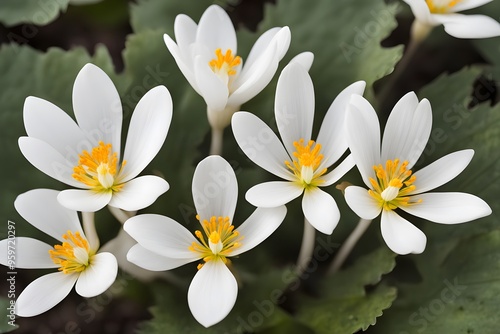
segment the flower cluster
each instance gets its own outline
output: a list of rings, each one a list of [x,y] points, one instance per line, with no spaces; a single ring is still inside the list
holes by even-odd
[[[365,81],[354,82],[338,94],[326,113],[317,136],[313,136],[315,101],[313,82],[308,72],[313,57],[311,53],[299,54],[281,71],[276,88],[274,113],[279,135],[254,114],[239,109],[267,86],[288,49],[291,37],[288,27],[271,28],[259,38],[245,60],[238,54],[235,30],[224,10],[215,4],[206,10],[197,24],[186,15],[178,15],[174,23],[176,42],[165,34],[165,44],[188,82],[206,103],[208,122],[216,133],[230,125],[240,149],[257,165],[281,179],[255,185],[247,191],[244,198],[257,209],[242,223],[237,225],[234,220],[238,195],[237,178],[230,164],[219,155],[210,155],[197,163],[192,180],[192,195],[199,227],[193,233],[170,217],[154,214],[134,214],[150,205],[170,188],[162,176],[140,175],[160,151],[166,139],[173,113],[172,99],[166,86],[158,86],[147,92],[138,103],[132,115],[122,155],[121,135],[123,114],[119,95],[111,79],[97,66],[87,63],[78,74],[73,85],[73,109],[76,121],[52,103],[36,97],[27,97],[24,106],[24,122],[27,135],[19,138],[19,149],[31,164],[49,176],[75,189],[62,190],[36,189],[19,195],[14,204],[20,215],[34,227],[59,241],[53,246],[35,239],[19,237],[17,247],[23,249],[16,261],[16,268],[57,268],[57,272],[44,275],[27,286],[16,302],[16,313],[20,316],[34,316],[49,310],[67,296],[74,286],[80,296],[91,297],[104,292],[116,279],[118,268],[136,272],[138,277],[146,277],[137,270],[162,272],[196,261],[197,269],[187,291],[187,301],[194,318],[206,328],[218,323],[228,315],[236,302],[239,286],[232,259],[257,246],[278,229],[287,214],[286,204],[300,196],[306,226],[325,234],[332,234],[342,215],[333,196],[324,190],[336,183],[356,165],[367,188],[351,185],[344,191],[347,204],[361,218],[369,221],[381,215],[381,234],[390,249],[398,254],[422,253],[426,245],[426,235],[401,215],[401,211],[436,223],[455,224],[470,221],[491,214],[491,209],[482,199],[470,194],[429,192],[458,176],[471,161],[474,151],[467,149],[449,154],[417,172],[412,172],[431,134],[432,112],[429,100],[419,100],[413,92],[402,97],[391,112],[381,141],[379,120],[375,110],[364,97]],[[460,37],[479,37],[466,28],[485,18],[460,16],[448,13],[473,7],[486,1],[406,1],[411,5],[418,20],[428,25],[443,23],[450,34]],[[117,238],[100,248],[93,214],[107,206],[123,226]],[[490,25],[484,35],[500,34],[495,25]],[[0,263],[7,265],[7,251],[1,251]],[[1,250],[7,249],[7,240],[1,240]],[[303,247],[311,247],[305,236]]]

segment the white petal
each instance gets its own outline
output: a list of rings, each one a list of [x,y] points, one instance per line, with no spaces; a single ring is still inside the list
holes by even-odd
[[[393,109],[389,117],[384,131],[384,135],[382,140],[381,163],[384,164],[388,160],[400,159],[402,161],[407,160],[409,169],[414,165],[422,153],[428,141],[432,126],[432,112],[430,104],[428,100],[424,99],[419,103],[415,94],[411,91],[400,99]]]
[[[63,300],[69,293],[74,285],[77,278],[78,278],[78,274],[65,274],[61,272],[57,272],[42,276],[34,281],[25,288],[19,296],[16,302],[16,314],[23,317],[30,317],[38,315],[47,311]]]
[[[227,84],[220,79],[212,70],[209,66],[208,60],[201,56],[197,56],[194,61],[195,77],[197,86],[200,93],[206,102],[209,112],[221,112],[225,109],[228,99],[229,92]]]
[[[279,60],[277,56],[277,48],[276,43],[272,43],[266,51],[254,62],[250,68],[244,67],[244,72],[242,71],[241,75],[237,77],[231,87],[232,92],[229,97],[228,104],[233,105],[240,105],[245,103],[262,91],[270,81],[276,72]]]
[[[423,232],[408,221],[392,211],[383,210],[381,220],[381,232],[385,242],[391,250],[400,255],[404,255],[412,253],[415,254],[421,254],[425,249],[427,238]]]
[[[235,256],[245,252],[255,247],[269,237],[282,223],[286,215],[287,210],[285,206],[280,206],[275,208],[257,208],[245,222],[236,229],[244,239],[241,242],[241,246],[231,253],[231,256]]]
[[[293,174],[286,168],[285,161],[292,161],[276,135],[269,126],[253,114],[246,112],[238,112],[233,115],[231,122],[234,136],[239,146],[243,151],[251,160],[262,168],[272,173],[277,176],[290,181],[294,179]]]
[[[188,302],[191,312],[196,320],[205,327],[211,326],[223,320],[229,313],[233,307],[236,301],[238,290],[237,282],[233,275],[222,261],[209,261],[196,273],[190,285],[188,292]]]
[[[57,199],[59,192],[55,190],[45,189],[35,189],[19,195],[15,200],[14,205],[18,213],[27,221],[36,228],[58,240],[63,241],[62,236],[69,230],[73,232],[78,232],[83,233],[79,219],[76,211],[68,209],[62,206]]]
[[[26,269],[55,268],[59,267],[50,259],[49,250],[53,249],[53,247],[43,242],[36,239],[24,237],[17,237],[10,239],[5,239],[0,241],[0,264],[5,266]]]
[[[487,38],[500,36],[500,23],[490,17],[483,15],[442,14],[437,14],[432,16],[437,21],[443,24],[445,31],[453,37],[466,39]]]
[[[291,59],[289,63],[297,63],[304,67],[307,71],[309,71],[313,63],[314,59],[314,54],[311,52],[302,52]]]
[[[193,59],[191,52],[191,47],[193,43],[195,43],[196,38],[196,34],[198,26],[190,17],[184,14],[180,14],[176,16],[174,23],[174,32],[179,51],[182,58],[186,63],[191,70],[193,65],[192,63]]]
[[[323,160],[318,168],[319,169],[327,168],[336,162],[348,148],[345,131],[345,116],[349,105],[350,99],[353,94],[362,95],[364,91],[366,84],[364,81],[358,81],[345,88],[342,92],[339,93],[330,106],[322,123],[317,139],[317,143],[321,144],[322,148],[321,152],[324,156]]]
[[[351,153],[350,155],[345,158],[340,164],[331,171],[325,175],[320,178],[325,182],[320,185],[322,187],[328,186],[336,182],[355,166],[355,162],[353,157]]]
[[[290,42],[290,31],[288,27],[284,27],[279,30],[258,58],[249,62],[245,63],[240,74],[233,84],[233,91],[230,96],[228,103],[234,105],[240,105],[246,102],[262,91],[269,83],[276,72],[278,64],[288,49]]]
[[[112,191],[102,192],[97,193],[91,190],[84,190],[70,189],[68,190],[64,190],[60,192],[57,198],[60,204],[61,204],[67,208],[78,211],[95,212],[101,209],[109,203],[112,197]]]
[[[110,201],[109,200],[109,205],[115,207],[128,211],[134,211],[142,209],[150,205],[161,195],[169,189],[169,185],[162,177],[147,175],[149,176],[140,176],[123,184],[123,186],[120,191],[114,192]]]
[[[122,229],[120,229],[117,236],[107,242],[100,249],[100,253],[108,252],[114,255],[117,261],[119,269],[127,273],[143,282],[150,282],[161,275],[162,273],[155,272],[141,268],[127,259],[127,254],[131,248],[138,244],[127,232]],[[147,259],[152,259],[155,257],[159,257],[159,255],[150,255]]]
[[[289,26],[285,26],[281,28],[280,29],[271,42],[272,43],[276,43],[277,51],[276,49],[278,61],[279,60],[281,60],[285,55],[288,50],[289,47],[291,42],[291,32]]]
[[[461,1],[456,3],[450,10],[453,12],[463,11],[481,6],[490,2],[494,0],[463,0]]]
[[[231,166],[226,160],[219,156],[209,156],[200,162],[196,168],[193,176],[192,189],[194,203],[198,214],[202,220],[208,220],[213,216],[229,217],[232,222],[236,206],[238,194],[238,187],[236,177],[234,171]]]
[[[178,258],[172,258],[163,256],[155,252],[150,251],[143,247],[139,243],[131,247],[127,255],[127,260],[136,265],[142,268],[152,271],[161,271],[170,270],[181,266],[187,263],[197,260],[197,258],[190,259]]]
[[[262,34],[253,45],[251,50],[244,62],[244,66],[240,74],[240,77],[244,77],[249,74],[245,72],[249,71],[248,70],[263,53],[264,53],[271,43],[271,42],[276,35],[282,28],[278,27],[273,27]]]
[[[380,127],[377,115],[374,109],[366,99],[359,95],[352,95],[349,109],[346,116],[346,131],[349,148],[351,152],[365,184],[370,187],[369,177],[373,177],[373,166],[380,164]]]
[[[48,101],[38,98],[30,96],[25,101],[23,112],[24,123],[28,136],[39,139],[47,143],[66,158],[69,161],[76,165],[78,161],[78,155],[84,150],[91,150],[93,147],[83,132],[69,115],[58,107]]]
[[[427,24],[431,24],[435,21],[432,20],[430,11],[425,1],[419,0],[402,0],[405,2],[410,6],[412,11],[414,15],[417,20]]]
[[[279,78],[276,89],[275,108],[275,115],[278,128],[285,147],[291,156],[295,149],[292,143],[302,138],[306,143],[311,139],[311,135],[314,115],[314,107],[315,105],[313,83],[306,69],[300,65],[292,63],[286,66],[283,70]]]
[[[112,143],[113,151],[117,152],[119,161],[122,120],[122,110],[121,101],[117,91],[113,83],[106,73],[96,66],[92,64],[86,64],[78,74],[75,80],[73,91],[73,105],[75,116],[80,127],[90,140],[95,147],[101,139],[105,143]]]
[[[110,253],[98,253],[92,258],[92,262],[85,270],[81,272],[76,283],[76,292],[80,295],[87,298],[96,296],[107,290],[114,282],[117,276],[118,266],[115,256]]]
[[[255,206],[260,207],[271,208],[283,205],[300,196],[303,192],[304,188],[294,182],[284,181],[272,181],[255,185],[247,191],[245,197],[248,202]]]
[[[161,148],[165,140],[172,118],[172,100],[169,91],[163,86],[157,86],[146,93],[137,105],[131,119],[123,158],[126,162],[122,172],[120,173],[118,182],[125,182],[137,176],[154,158]]]
[[[176,62],[180,70],[193,88],[198,94],[202,95],[197,86],[196,80],[194,74],[194,59],[188,59],[186,56],[182,55],[180,50],[177,44],[173,41],[171,37],[164,33],[164,41],[166,45],[172,56]]]
[[[479,197],[467,193],[445,192],[443,193],[429,193],[412,196],[412,198],[422,200],[422,202],[414,205],[399,207],[403,210],[411,214],[437,223],[446,224],[454,224],[463,223],[490,215],[492,211],[488,204]]]
[[[345,189],[345,199],[350,208],[360,217],[364,219],[371,220],[378,216],[381,212],[381,208],[376,201],[376,200],[369,195],[368,190],[361,187],[355,186],[350,186]]]
[[[473,149],[469,149],[465,150],[459,151],[447,155],[429,165],[415,173],[416,180],[413,184],[417,188],[410,194],[419,194],[436,188],[450,181],[462,172],[470,162],[474,154]]]
[[[313,188],[309,189],[306,189],[302,201],[302,206],[305,217],[314,228],[322,233],[330,235],[337,225],[340,218],[340,212],[335,201],[331,195],[317,188]]]
[[[226,50],[231,49],[235,55],[237,52],[237,43],[235,29],[227,13],[219,5],[212,5],[205,10],[205,11],[202,15],[199,22],[196,38],[196,42],[205,44],[210,50],[214,52],[213,56],[215,57],[215,50],[220,47],[224,54]]]
[[[29,162],[38,169],[49,176],[59,181],[74,187],[86,187],[83,183],[76,181],[72,176],[74,166],[58,151],[47,143],[37,138],[25,137],[20,137],[18,141],[19,147],[22,153]]]
[[[172,219],[167,217],[155,214],[144,214],[133,217],[126,221],[123,227],[125,231],[137,241],[140,245],[148,250],[156,253],[165,257],[191,260],[198,259],[199,255],[189,250],[189,248],[196,239],[187,229]]]

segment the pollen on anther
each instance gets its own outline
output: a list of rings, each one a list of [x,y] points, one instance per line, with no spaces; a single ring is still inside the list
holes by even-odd
[[[241,62],[241,57],[233,55],[231,49],[226,50],[224,55],[219,47],[215,52],[216,57],[209,62],[209,66],[211,67],[214,72],[225,71],[229,76],[237,74],[235,69]]]
[[[421,200],[413,200],[410,202],[411,197],[408,196],[417,188],[413,183],[416,181],[416,176],[412,175],[412,171],[408,169],[409,162],[405,160],[401,164],[399,159],[392,160],[386,160],[385,167],[381,164],[372,167],[377,178],[368,178],[372,187],[368,192],[370,196],[376,200],[385,210],[393,210],[400,206],[406,206],[416,204],[421,202]]]
[[[213,216],[206,220],[199,220],[203,228],[203,232],[199,230],[195,231],[195,236],[198,238],[199,242],[193,242],[188,248],[191,252],[199,253],[201,259],[202,259],[206,262],[213,260],[222,260],[225,264],[227,256],[230,256],[233,249],[241,245],[240,241],[243,239],[239,232],[234,230],[234,227],[231,223],[229,217],[219,217]]]
[[[313,140],[309,140],[306,145],[304,138],[302,138],[292,143],[296,150],[293,154],[294,159],[291,161],[286,161],[284,162],[287,168],[291,170],[300,182],[307,186],[313,185],[316,186],[324,181],[319,178],[327,172],[327,168],[319,169],[321,162],[324,157],[321,153],[321,144],[317,143]]]

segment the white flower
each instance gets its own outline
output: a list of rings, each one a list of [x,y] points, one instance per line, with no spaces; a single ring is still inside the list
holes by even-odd
[[[136,177],[150,162],[159,151],[166,137],[172,116],[172,102],[168,90],[163,86],[154,87],[138,102],[131,119],[123,158],[120,162],[122,118],[122,108],[118,93],[110,78],[100,69],[94,65],[88,63],[80,71],[75,81],[73,89],[73,106],[77,123],[65,112],[50,102],[36,97],[27,97],[24,107],[24,123],[28,137],[21,137],[18,142],[23,155],[37,168],[46,174],[77,189],[63,190],[57,198],[65,206],[71,209],[88,212],[96,211],[108,204],[129,211],[141,209],[151,204],[170,187],[161,177],[153,176]]]
[[[349,156],[333,170],[326,172],[347,150],[344,128],[345,113],[351,94],[363,94],[365,83],[361,81],[353,84],[342,91],[332,103],[324,119],[316,141],[311,140],[314,112],[314,95],[313,84],[307,70],[297,63],[291,63],[285,67],[278,80],[275,103],[275,115],[278,128],[283,144],[279,140],[270,127],[254,115],[246,112],[237,112],[232,119],[232,129],[239,146],[252,161],[261,167],[286,181],[277,181],[262,183],[251,188],[246,194],[246,199],[253,205],[260,207],[271,207],[283,205],[298,197],[303,193],[302,206],[305,217],[313,227],[322,233],[331,234],[339,221],[340,215],[336,202],[331,195],[318,188],[332,185],[354,166],[354,160]]]
[[[241,105],[255,96],[269,83],[277,69],[278,64],[288,49],[290,42],[290,31],[288,27],[278,28],[273,28],[265,32],[256,42],[244,63],[241,57],[237,55],[237,42],[235,30],[229,17],[223,9],[216,5],[211,5],[203,14],[198,25],[189,17],[183,14],[177,16],[174,25],[176,44],[171,37],[165,34],[164,39],[166,45],[176,62],[179,68],[196,92],[203,97],[207,105],[208,118],[212,128],[223,129],[229,124],[232,114],[239,109]]]
[[[380,128],[377,114],[368,101],[360,96],[353,96],[351,100],[351,110],[347,113],[346,122],[347,137],[350,149],[364,182],[370,190],[356,186],[348,186],[345,191],[345,198],[351,209],[361,218],[371,220],[381,214],[381,229],[382,235],[389,248],[398,254],[419,253],[424,251],[426,244],[426,236],[422,231],[394,211],[398,208],[408,213],[437,223],[448,224],[461,223],[489,215],[491,211],[490,207],[481,199],[470,194],[454,192],[437,192],[425,193],[450,181],[463,171],[472,159],[474,151],[470,149],[455,152],[445,156],[417,172],[412,174],[411,169],[422,154],[430,135],[432,123],[432,111],[429,101],[425,99],[419,102],[415,94],[410,91],[394,107],[388,119],[380,147]]]
[[[457,12],[474,8],[493,1],[491,0],[404,0],[411,8],[418,26],[420,25],[424,29],[443,24],[446,32],[452,36],[459,38],[486,38],[500,36],[500,24],[490,17],[483,15],[469,15],[457,14]],[[415,29],[422,29],[413,27]]]
[[[231,310],[236,300],[238,287],[236,280],[227,266],[230,262],[229,257],[236,256],[251,249],[263,241],[277,229],[286,215],[286,208],[283,206],[271,209],[257,208],[249,218],[235,230],[233,220],[238,194],[236,175],[229,164],[219,156],[209,156],[199,163],[194,173],[192,186],[194,203],[202,229],[195,232],[196,238],[184,227],[172,219],[161,215],[147,214],[132,217],[124,225],[124,229],[139,243],[129,251],[127,257],[129,261],[143,268],[155,271],[169,270],[194,261],[203,261],[198,266],[198,270],[190,285],[188,293],[188,303],[194,318],[206,328],[223,320]]]
[[[97,253],[99,240],[87,239],[81,227],[76,211],[70,210],[60,205],[57,200],[58,191],[46,189],[37,189],[19,195],[14,204],[20,215],[32,225],[41,231],[60,241],[61,244],[52,246],[36,239],[24,237],[15,237],[15,245],[11,243],[13,239],[5,239],[0,241],[0,264],[11,267],[8,255],[10,250],[15,246],[14,268],[37,269],[58,268],[57,272],[44,275],[34,281],[25,288],[19,296],[16,302],[16,314],[25,317],[31,317],[45,312],[53,307],[65,298],[76,283],[76,292],[83,297],[93,297],[102,293],[111,286],[116,277],[118,268],[116,259],[112,254],[105,252]]]

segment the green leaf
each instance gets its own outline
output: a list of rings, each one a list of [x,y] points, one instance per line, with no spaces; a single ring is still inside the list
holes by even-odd
[[[395,265],[395,254],[385,247],[383,247],[361,258],[352,266],[324,280],[319,291],[321,295],[317,298],[306,297],[300,304],[300,308],[297,314],[297,319],[312,328],[318,333],[354,333],[360,330],[365,330],[371,325],[375,324],[377,317],[381,316],[384,310],[390,307],[396,296],[396,289],[379,283],[383,275],[392,271]],[[368,289],[367,286],[375,286],[375,289]]]
[[[287,54],[288,59],[303,51],[310,51],[314,53],[315,59],[310,72],[316,88],[316,94],[317,110],[326,112],[326,109],[340,91],[353,82],[360,80],[366,81],[368,89],[365,96],[372,97],[372,83],[385,76],[391,72],[402,54],[402,47],[382,48],[380,42],[396,27],[397,23],[394,17],[398,10],[398,5],[386,5],[383,1],[345,0],[331,1],[325,0],[315,1],[314,6],[307,2],[299,0],[283,0],[274,5],[270,4],[266,5],[264,19],[259,28],[258,34],[274,26],[289,26],[291,30],[292,40],[290,48]]]
[[[139,332],[145,334],[181,333],[192,334],[200,333],[207,334],[256,332],[278,325],[290,317],[276,305],[282,293],[286,289],[287,283],[284,274],[280,271],[275,270],[254,278],[240,289],[237,301],[231,313],[221,322],[207,329],[198,323],[192,316],[187,304],[187,291],[176,289],[170,286],[162,285],[156,285],[152,288],[157,298],[156,305],[151,310],[154,318],[143,325]],[[211,301],[202,301],[207,304]]]
[[[496,227],[496,223],[500,217],[497,212],[500,207],[497,197],[500,190],[500,135],[500,106],[490,107],[489,103],[482,103],[474,108],[469,108],[470,102],[476,100],[473,84],[486,69],[476,67],[472,67],[450,75],[443,75],[427,86],[419,94],[420,98],[428,98],[433,108],[433,127],[429,141],[416,167],[415,171],[452,152],[465,149],[474,149],[475,153],[471,162],[461,175],[436,191],[455,191],[468,192],[483,198],[493,208],[493,215],[475,222],[457,225],[453,227],[428,223],[426,232],[437,233],[438,238],[454,239],[491,230]]]
[[[498,259],[499,239],[498,226],[500,205],[498,201],[500,169],[500,106],[491,108],[488,103],[482,103],[471,109],[468,104],[476,99],[473,84],[487,68],[471,67],[450,75],[443,75],[427,86],[419,94],[420,98],[428,98],[432,105],[434,122],[430,140],[415,171],[446,154],[471,147],[476,152],[470,164],[460,176],[435,191],[454,191],[467,192],[481,197],[492,207],[493,215],[468,223],[451,226],[425,222],[414,217],[408,219],[427,234],[428,243],[424,254],[405,257],[406,264],[414,265],[410,275],[398,267],[393,273],[400,297],[371,333],[417,333],[424,332],[481,333],[496,332],[492,328],[499,310],[493,303],[493,295],[498,295],[499,283]],[[467,289],[464,293],[459,287],[467,284]]]
[[[197,22],[206,8],[212,4],[217,4],[224,7],[229,0],[187,0],[183,1],[175,0],[140,0],[136,3],[131,4],[131,24],[134,31],[139,32],[150,29],[153,30],[160,30],[164,33],[169,34],[173,39],[174,23],[175,17],[179,14],[185,14],[189,16]]]
[[[39,25],[45,25],[55,20],[61,11],[65,12],[68,6],[69,0],[41,0],[37,1],[29,0],[3,0],[1,4],[0,17],[0,22],[7,26],[12,26],[23,23]],[[15,36],[11,32],[7,37],[12,41],[16,41],[16,38],[23,38],[27,36]]]
[[[101,67],[110,74],[114,82],[119,82],[118,77],[112,73],[113,69],[112,62],[104,46],[97,49],[93,58],[81,47],[68,52],[55,48],[49,49],[47,53],[42,53],[26,46],[9,45],[0,48],[0,70],[2,74],[0,81],[0,101],[2,108],[0,113],[1,125],[0,137],[4,156],[8,157],[0,168],[2,187],[2,200],[0,204],[1,216],[19,223],[23,221],[14,210],[13,202],[17,195],[34,188],[46,188],[61,189],[65,186],[39,171],[28,162],[20,152],[17,142],[19,137],[26,135],[23,123],[23,105],[27,96],[34,96],[48,100],[72,115],[71,99],[73,83],[78,72],[86,63],[91,62]],[[5,237],[6,229],[0,230],[0,236]],[[22,229],[16,229],[18,237],[22,235]],[[29,223],[15,225],[24,228]]]
[[[374,329],[371,333],[394,333],[409,334],[426,332],[431,333],[495,333],[498,329],[498,316],[500,309],[498,298],[500,291],[500,231],[497,230],[474,238],[465,240],[456,247],[448,258],[438,268],[434,268],[432,277],[425,277],[421,284],[408,286],[401,291],[401,298]]]

